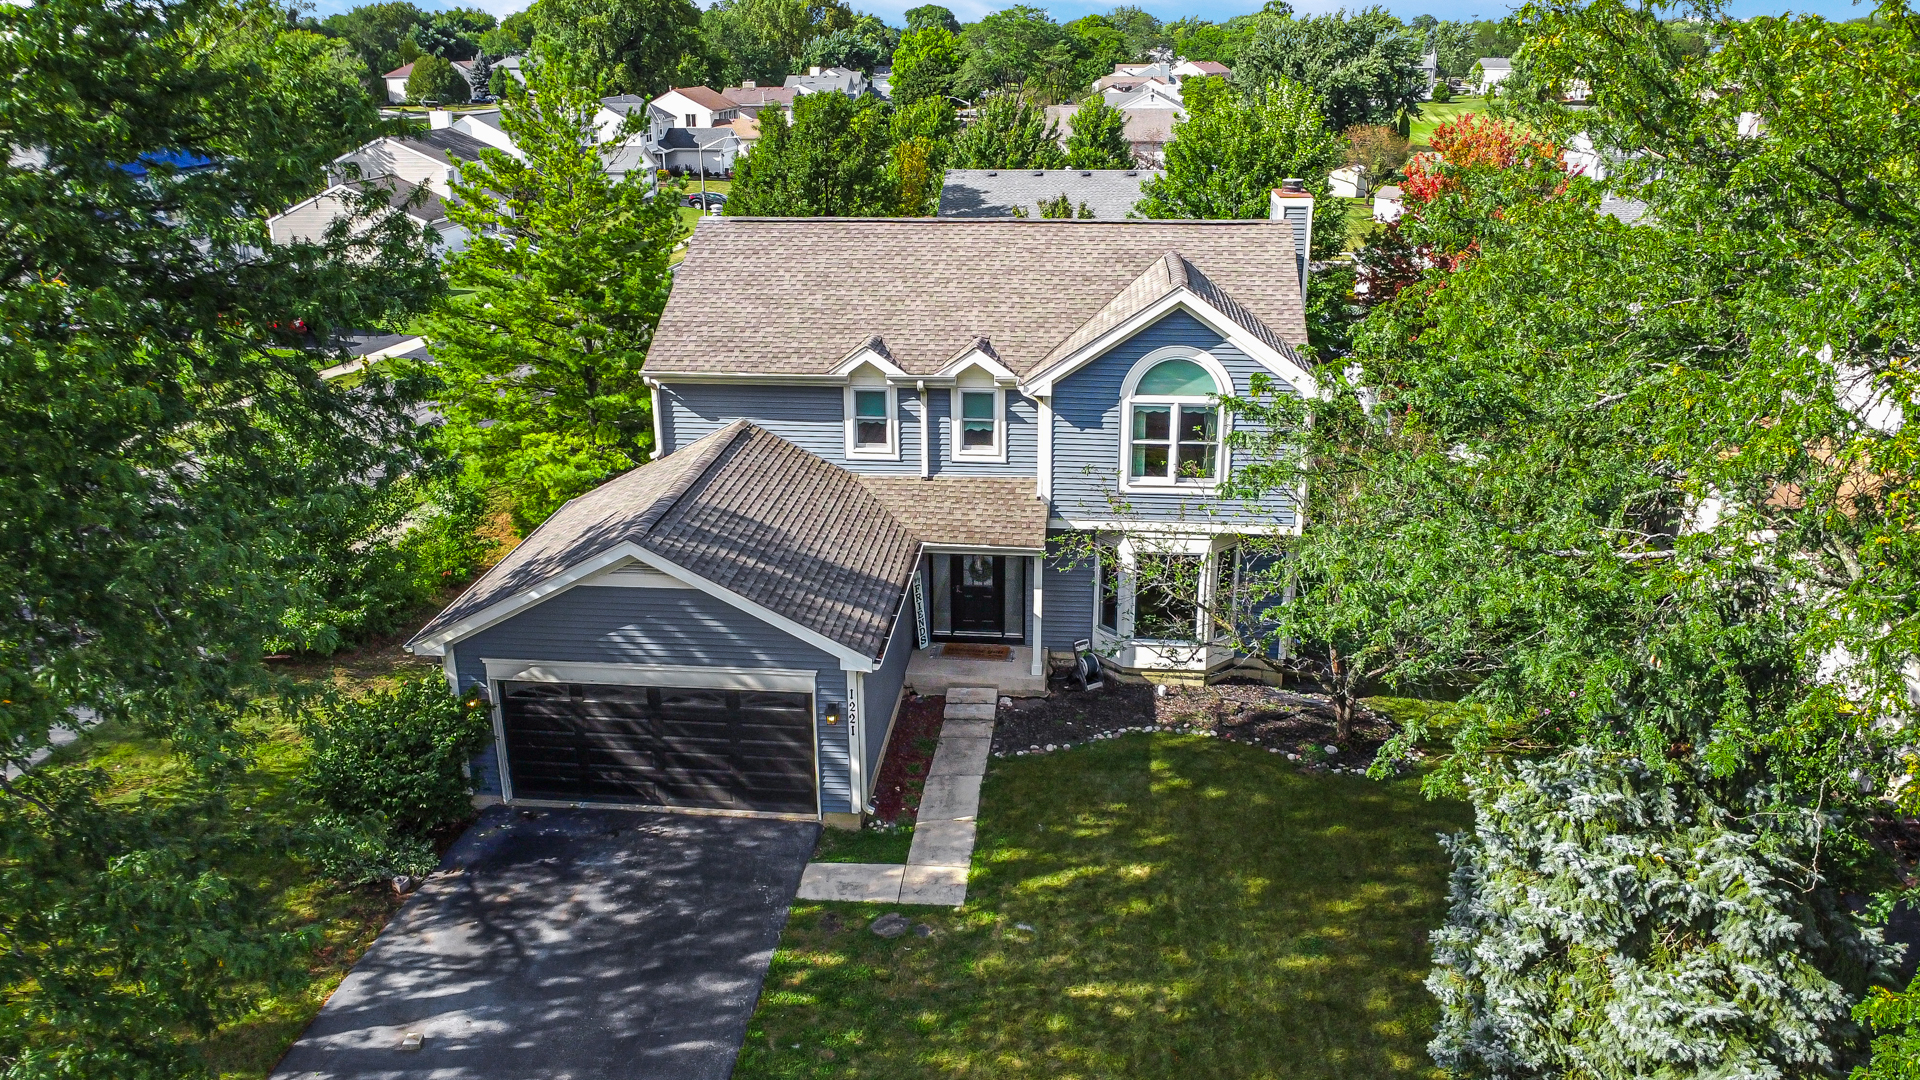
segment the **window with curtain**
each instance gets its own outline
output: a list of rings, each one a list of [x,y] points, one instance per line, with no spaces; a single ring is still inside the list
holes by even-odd
[[[999,442],[999,420],[996,407],[998,395],[995,390],[962,390],[960,394],[960,454],[992,455],[997,453]]]
[[[1127,403],[1129,480],[1139,483],[1205,483],[1216,479],[1219,455],[1219,396],[1223,390],[1203,367],[1191,360],[1176,358],[1160,361],[1140,379]]]
[[[887,401],[888,393],[883,389],[856,389],[853,393],[855,410],[855,447],[861,449],[885,450],[890,444]]]

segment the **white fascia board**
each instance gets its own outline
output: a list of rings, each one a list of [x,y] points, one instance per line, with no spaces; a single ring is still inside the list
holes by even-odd
[[[1019,378],[1001,363],[981,349],[971,349],[940,369],[933,377],[943,379],[956,379],[970,367],[978,367],[990,374],[997,383],[1009,385],[1017,384]]]
[[[928,543],[921,546],[922,554],[990,554],[1028,556],[1046,554],[1045,548],[1036,547],[983,545],[946,544]]]
[[[839,659],[843,670],[874,670],[875,661],[674,563],[629,541],[623,542],[544,581],[530,589],[503,600],[419,643],[411,650],[417,655],[442,655],[448,647],[545,600],[618,563],[629,560],[646,564],[757,618]]]
[[[786,373],[771,374],[674,372],[653,370],[650,377],[663,385],[674,383],[732,385],[801,384],[847,385],[848,379],[846,375],[823,373],[804,374]]]
[[[1032,374],[1019,388],[1028,397],[1051,396],[1056,383],[1176,309],[1184,309],[1275,374],[1286,380],[1304,397],[1318,396],[1317,380],[1296,362],[1250,334],[1212,305],[1184,287],[1173,291],[1159,301],[1050,367]]]
[[[889,359],[872,349],[863,347],[846,358],[831,371],[832,375],[844,378],[850,376],[862,366],[870,365],[879,370],[890,379],[901,379],[908,378],[907,373],[896,365]]]
[[[1090,518],[1055,516],[1049,518],[1048,525],[1049,530],[1091,531],[1149,535],[1269,535],[1280,536],[1301,535],[1300,515],[1296,514],[1295,524],[1288,526],[1243,522],[1128,519]]]

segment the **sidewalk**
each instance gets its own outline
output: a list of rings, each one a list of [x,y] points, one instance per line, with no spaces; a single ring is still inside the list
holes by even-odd
[[[941,735],[923,790],[907,864],[809,863],[804,872],[797,896],[803,900],[831,900],[959,906],[965,902],[967,877],[976,836],[976,821],[982,780],[990,750],[997,689],[989,687],[952,688],[947,695]]]

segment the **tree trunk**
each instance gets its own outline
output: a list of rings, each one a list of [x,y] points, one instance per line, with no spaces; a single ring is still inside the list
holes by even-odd
[[[1336,743],[1344,744],[1351,735],[1355,702],[1353,682],[1348,664],[1341,656],[1337,648],[1329,646],[1329,688],[1336,724]]]

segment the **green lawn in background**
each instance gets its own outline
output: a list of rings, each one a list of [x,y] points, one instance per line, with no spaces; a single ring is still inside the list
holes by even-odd
[[[398,907],[398,900],[377,885],[347,890],[313,878],[311,867],[284,850],[254,853],[220,869],[248,889],[282,927],[315,927],[322,935],[299,986],[263,1001],[252,1013],[222,1028],[200,1046],[222,1080],[262,1080],[303,1030]],[[83,763],[109,773],[113,798],[166,800],[190,797],[188,771],[163,740],[110,723],[93,729],[55,753],[42,768]],[[245,816],[253,823],[297,825],[322,811],[296,790],[307,752],[297,729],[275,710],[241,725],[254,741],[254,765],[232,791],[229,813]],[[422,666],[392,646],[303,664],[294,676],[306,681],[327,680],[356,693],[389,680],[400,671]]]
[[[1410,141],[1415,151],[1431,150],[1430,140],[1433,133],[1440,124],[1453,121],[1468,113],[1484,113],[1488,107],[1484,97],[1462,97],[1448,103],[1424,102],[1420,105],[1421,115],[1410,123]]]
[[[1425,800],[1415,779],[1383,784],[1353,777],[1302,774],[1279,754],[1198,736],[1135,735],[1044,756],[992,760],[984,787],[968,902],[960,909],[821,903],[796,905],[771,967],[735,1076],[741,1080],[874,1077],[1007,1078],[1408,1078],[1438,1076],[1425,1050],[1437,1009],[1422,984],[1430,963],[1425,934],[1443,915],[1448,863],[1434,836],[1468,824],[1464,805]],[[883,940],[863,928],[887,910],[899,910],[934,933]]]

